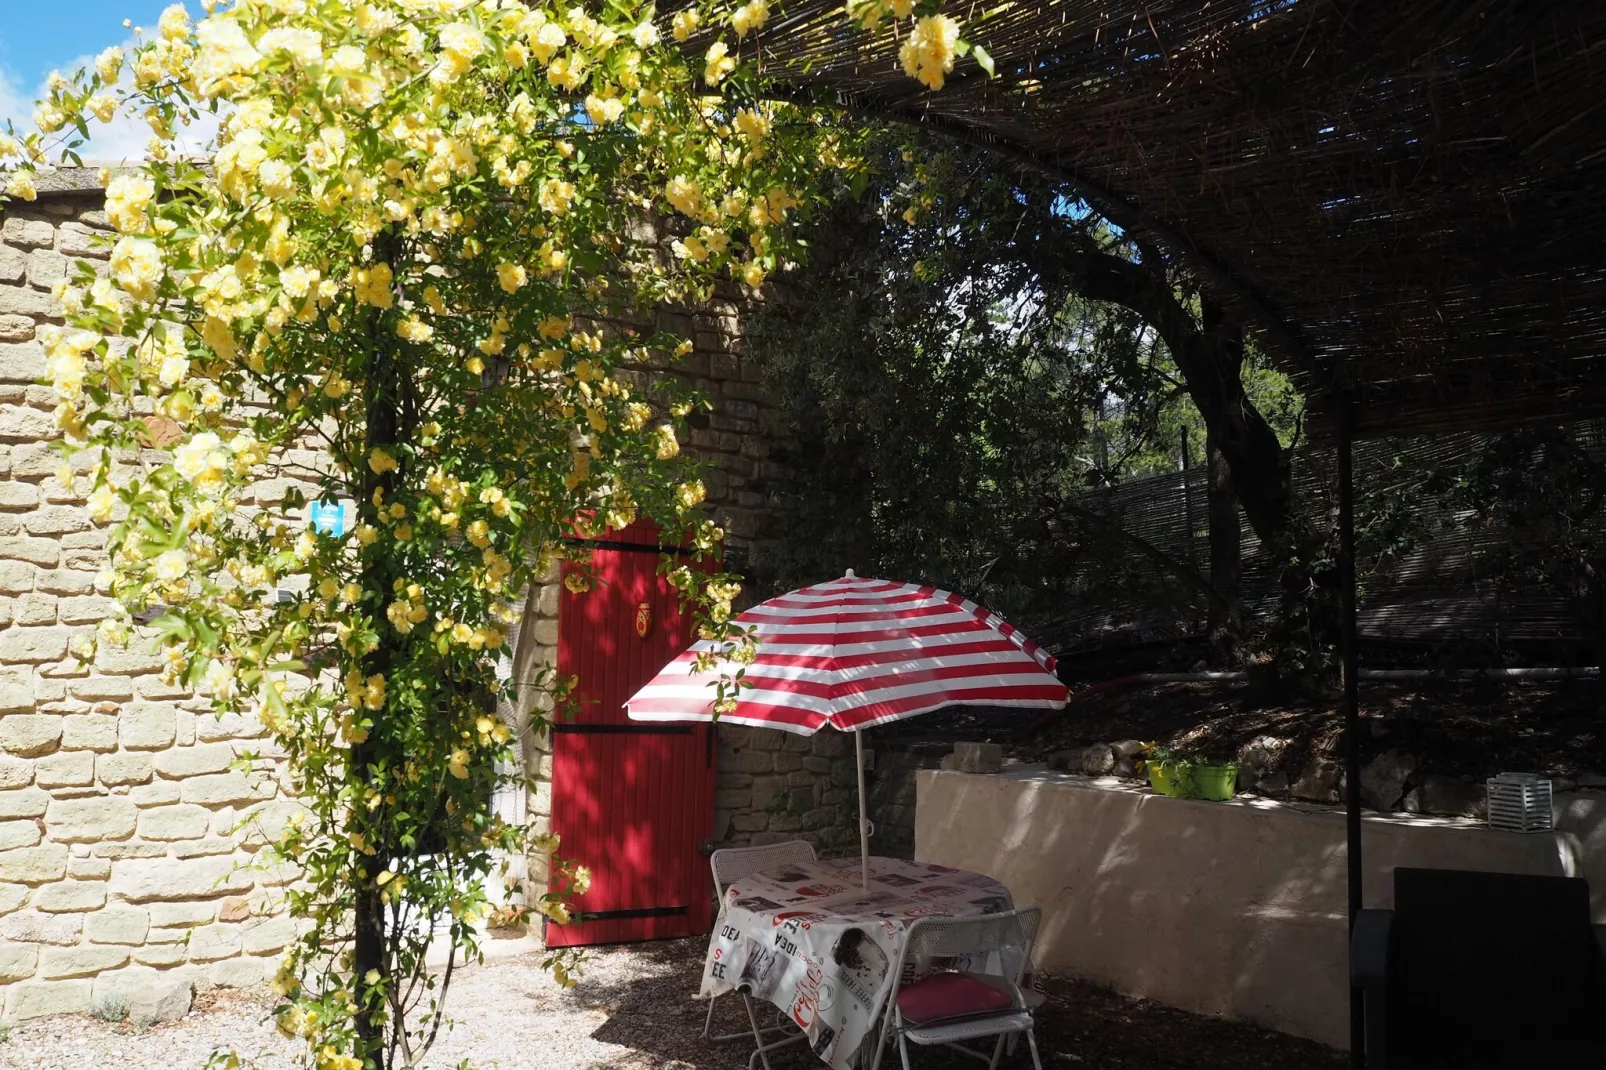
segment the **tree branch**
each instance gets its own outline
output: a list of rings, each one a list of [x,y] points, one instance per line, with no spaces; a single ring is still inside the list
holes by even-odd
[[[1233,488],[1255,533],[1264,542],[1273,543],[1289,525],[1291,489],[1286,456],[1273,430],[1242,389],[1242,335],[1214,302],[1204,302],[1208,321],[1203,325],[1190,314],[1169,286],[1140,264],[1097,250],[1086,236],[1068,228],[1042,236],[1030,253],[1043,270],[1057,272],[1079,295],[1119,305],[1142,317],[1168,347],[1193,400],[1218,443],[1232,474]]]

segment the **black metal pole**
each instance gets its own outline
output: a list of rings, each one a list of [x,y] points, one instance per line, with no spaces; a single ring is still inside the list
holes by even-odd
[[[1343,714],[1346,781],[1347,883],[1349,930],[1351,937],[1363,900],[1362,831],[1360,791],[1358,676],[1352,437],[1353,403],[1347,396],[1340,399],[1338,434],[1339,578],[1341,606],[1342,709]],[[1350,1062],[1353,1070],[1362,1070],[1365,1064],[1365,1023],[1361,991],[1352,984],[1350,988]]]
[[[1181,466],[1180,479],[1184,510],[1184,515],[1187,538],[1186,551],[1190,564],[1195,563],[1195,528],[1189,484],[1189,472],[1191,461],[1188,436],[1190,430],[1184,425],[1180,430],[1180,462]]]

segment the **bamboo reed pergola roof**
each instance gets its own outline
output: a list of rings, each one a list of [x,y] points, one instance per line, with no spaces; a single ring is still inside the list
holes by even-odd
[[[833,103],[864,115],[918,123],[1062,176],[1112,222],[1166,249],[1237,316],[1313,401],[1311,432],[1318,441],[1331,435],[1339,391],[1353,399],[1357,437],[1496,428],[1606,411],[1606,5],[1562,0],[1028,0],[995,11],[950,9],[997,61],[996,80],[964,60],[941,92],[928,92],[900,70],[890,29],[870,37],[847,26],[838,0],[800,0],[740,46],[790,93]]]

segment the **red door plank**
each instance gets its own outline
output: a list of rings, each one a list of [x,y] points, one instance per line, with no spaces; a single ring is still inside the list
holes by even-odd
[[[606,541],[646,547],[646,552],[603,545],[592,550],[592,565],[598,579],[592,590],[578,596],[565,590],[560,601],[559,673],[576,676],[581,707],[573,722],[559,722],[554,732],[552,825],[562,839],[562,853],[592,868],[592,888],[576,903],[580,919],[566,926],[548,926],[547,943],[557,947],[676,937],[707,932],[712,923],[707,865],[698,848],[712,833],[715,778],[707,726],[630,722],[622,703],[690,643],[690,627],[678,612],[675,592],[658,575],[657,531],[640,523]],[[650,621],[645,636],[636,633],[637,611],[647,604]]]

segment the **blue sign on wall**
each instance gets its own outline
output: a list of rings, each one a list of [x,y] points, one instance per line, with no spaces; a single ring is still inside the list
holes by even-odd
[[[310,503],[308,519],[309,525],[317,532],[339,538],[349,530],[348,513],[348,503],[320,501]]]

